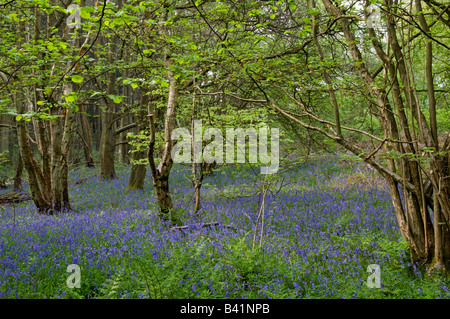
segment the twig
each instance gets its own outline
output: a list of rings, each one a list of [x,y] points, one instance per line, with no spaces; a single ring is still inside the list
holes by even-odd
[[[260,245],[261,245],[263,233],[264,221],[264,213],[265,203],[265,199],[269,185],[268,186],[266,189],[266,183],[267,175],[265,175],[265,178],[263,184],[263,194],[262,201],[257,219],[256,223],[255,228],[253,239],[253,250],[255,247],[256,237],[258,229],[259,221],[262,214],[262,225],[260,239]]]

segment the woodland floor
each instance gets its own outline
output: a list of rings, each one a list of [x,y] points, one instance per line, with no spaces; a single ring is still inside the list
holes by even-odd
[[[443,278],[428,278],[424,272],[409,264],[407,244],[401,239],[386,185],[375,173],[362,164],[342,160],[338,157],[323,157],[300,161],[291,161],[283,165],[278,173],[267,177],[271,184],[265,198],[264,210],[260,217],[264,175],[259,175],[259,167],[223,165],[205,179],[202,190],[202,208],[196,216],[192,215],[193,195],[190,166],[176,166],[171,176],[171,189],[177,213],[187,227],[177,228],[164,224],[158,217],[151,177],[148,172],[144,189],[134,192],[125,190],[131,169],[122,163],[117,166],[118,179],[110,181],[99,181],[97,169],[78,168],[70,173],[70,197],[74,211],[55,216],[37,215],[32,201],[0,206],[0,298],[284,298],[450,298],[450,280]],[[67,287],[67,266],[75,263],[81,268],[81,287],[72,289]],[[369,288],[366,283],[371,273],[366,270],[371,263],[380,266],[381,288]],[[0,190],[0,195],[11,192],[10,188]]]

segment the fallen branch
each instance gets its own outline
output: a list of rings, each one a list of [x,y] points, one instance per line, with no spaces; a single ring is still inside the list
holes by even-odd
[[[77,185],[84,183],[87,179],[87,177],[83,178],[72,183],[69,182],[69,184],[70,186]]]
[[[217,226],[221,226],[226,228],[230,228],[235,230],[239,230],[240,229],[236,227],[231,225],[227,225],[221,224],[218,222],[209,222],[211,223],[199,224],[192,224],[181,226],[173,227],[169,229],[172,230],[180,230],[187,229],[191,227],[196,227],[200,226],[200,228],[210,227]]]
[[[12,193],[8,193],[0,196],[0,205],[12,203],[17,203],[25,201],[31,200],[31,196],[29,194],[25,194],[13,192]]]

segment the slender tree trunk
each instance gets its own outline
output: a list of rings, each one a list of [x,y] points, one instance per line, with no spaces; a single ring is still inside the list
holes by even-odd
[[[107,107],[102,113],[101,129],[100,153],[101,169],[101,173],[100,177],[103,179],[116,179],[115,164],[115,149],[116,145],[115,122],[115,104],[110,98],[106,98],[106,102],[105,103]],[[116,82],[116,77],[115,72],[112,72],[109,78],[107,89],[107,94],[113,94]]]
[[[37,164],[34,158],[31,147],[29,143],[27,131],[25,123],[22,119],[17,124],[18,139],[20,151],[24,166],[27,171],[30,191],[32,199],[40,213],[44,213],[48,212],[51,208],[51,202],[48,202],[44,197],[39,186],[39,181],[44,179],[38,177],[41,173]],[[13,97],[13,102],[15,103],[17,111],[20,114],[25,113],[25,107],[24,102],[20,100],[18,94],[14,92]]]
[[[102,101],[106,107],[102,114],[101,130],[100,153],[101,170],[100,177],[102,179],[116,179],[115,165],[116,145],[116,103],[110,98],[108,97],[102,100]],[[106,91],[108,95],[114,95],[116,91],[116,86],[118,73],[116,69],[113,69],[108,75]],[[110,51],[108,56],[108,60],[112,66],[117,58],[117,48],[118,38],[114,36],[110,41]],[[117,5],[122,6],[121,1]]]
[[[121,143],[119,146],[118,157],[118,161],[124,163],[129,164],[130,162],[130,155],[129,153],[130,149],[130,145],[127,143]],[[120,127],[126,127],[129,123],[130,125],[130,117],[131,116],[127,115],[122,117],[120,123]],[[123,142],[127,140],[127,134],[128,134],[125,130],[125,132],[119,134],[119,136],[118,141]],[[128,97],[130,97],[131,94],[130,90],[131,92],[130,86],[125,86],[124,88],[123,86],[124,95]],[[124,78],[128,78],[128,70],[124,70]]]
[[[80,109],[79,126],[79,134],[82,140],[84,153],[87,167],[95,167],[94,159],[92,153],[93,148],[92,143],[92,134],[90,126],[86,114],[85,105],[81,105]]]
[[[201,206],[201,191],[202,183],[206,175],[211,173],[217,164],[217,162],[207,163],[203,161],[198,165],[195,160],[192,160],[192,181],[194,188],[194,196],[195,200],[193,213],[196,214],[199,210]],[[196,107],[196,102],[195,79],[193,82],[194,89],[192,106],[191,127],[192,136],[191,143],[191,147],[195,154],[198,150],[195,150],[195,145],[194,141],[195,129]],[[197,173],[197,166],[199,166],[199,170]]]
[[[201,190],[202,184],[204,179],[207,175],[212,173],[217,164],[217,162],[209,163],[204,162],[200,164],[200,169],[198,173],[197,172],[197,164],[193,163],[192,170],[193,176],[192,180],[194,187],[195,194],[194,196],[195,200],[194,207],[194,214],[198,212],[201,207]]]
[[[18,154],[17,161],[15,169],[14,181],[13,188],[14,191],[22,191],[22,182],[23,166],[23,162],[21,154],[19,149]]]
[[[115,116],[113,111],[110,109],[102,113],[102,132],[100,146],[101,173],[101,179],[116,179],[115,164],[114,162],[115,158],[115,149],[116,139],[114,118]],[[115,106],[108,103],[111,108]]]
[[[172,200],[170,193],[169,184],[169,177],[167,176],[161,176],[154,182],[154,186],[155,188],[161,216],[165,219],[169,219],[169,214],[173,209],[174,208]]]
[[[133,163],[133,162],[145,159],[147,158],[148,151],[135,151],[132,156],[133,161],[132,162],[131,172],[128,184],[128,190],[132,190],[143,189],[145,181],[146,173],[147,169],[146,168],[146,164],[137,164]]]
[[[169,83],[169,91],[166,112],[164,131],[164,148],[161,161],[156,169],[154,158],[155,134],[154,113],[149,102],[149,115],[151,131],[151,136],[149,148],[149,161],[152,174],[152,179],[156,194],[160,210],[160,214],[163,218],[168,219],[169,214],[174,208],[169,188],[169,177],[173,163],[171,156],[171,153],[174,143],[171,136],[176,124],[176,110],[178,94],[178,84],[171,69],[173,61],[167,53],[165,55],[165,62]]]
[[[42,171],[48,167],[44,167],[41,169],[35,159],[33,153],[30,143],[30,140],[25,120],[21,119],[16,124],[20,156],[22,158],[23,164],[27,172],[30,192],[33,200],[37,208],[39,213],[47,213],[52,207],[50,191],[47,193],[50,185],[45,183],[49,181],[44,178]],[[29,93],[29,89],[27,88],[23,90],[10,91],[11,100],[18,114],[23,114],[30,110],[29,108],[33,109],[30,102]],[[25,41],[29,42],[29,34],[24,33],[26,28],[25,23],[20,23],[19,28],[20,34],[25,34]],[[40,156],[44,156],[49,153],[44,153]],[[35,24],[36,29],[38,24]]]
[[[128,184],[128,190],[132,190],[141,189],[144,187],[145,178],[147,169],[145,164],[136,163],[148,157],[148,148],[140,144],[139,149],[135,149],[132,154],[132,164],[131,173]],[[148,127],[147,122],[147,111],[146,107],[148,103],[148,96],[142,91],[139,109],[136,115],[137,129],[138,132],[142,132],[144,130]]]
[[[336,133],[338,137],[342,137],[339,110],[337,99],[334,92],[332,81],[328,73],[324,67],[322,72],[329,89],[329,93],[331,100],[333,104],[335,124],[336,124]],[[323,64],[325,63],[325,59],[319,40],[317,36],[318,30],[318,26],[315,22],[318,16],[314,15],[312,21],[313,40],[320,58],[320,62]],[[315,4],[315,0],[310,0],[311,9],[315,10],[316,6]]]
[[[4,153],[9,151],[9,129],[6,125],[8,124],[7,117],[5,116],[0,116],[0,150],[0,154]],[[3,158],[8,160],[12,157],[7,153],[3,155]],[[4,124],[5,126],[2,126],[1,124]]]
[[[129,149],[129,144],[127,143],[121,143],[119,146],[118,161],[124,163],[129,163],[129,153],[128,155]],[[124,116],[121,120],[121,127],[126,127],[129,123],[130,125],[128,116]],[[127,132],[124,132],[119,134],[120,138],[119,139],[120,142],[126,141],[127,136]]]
[[[98,153],[99,151],[99,158],[101,158],[100,151],[101,147],[102,123],[102,115],[101,108],[97,106],[96,109],[97,118],[95,121],[95,148]]]

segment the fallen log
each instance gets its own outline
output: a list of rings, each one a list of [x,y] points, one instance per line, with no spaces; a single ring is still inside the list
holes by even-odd
[[[17,203],[26,201],[31,200],[31,196],[28,194],[21,193],[15,192],[10,192],[12,193],[8,193],[1,195],[0,196],[0,205],[3,205],[13,203]]]
[[[230,225],[221,224],[218,222],[209,222],[211,223],[199,224],[192,224],[181,226],[173,227],[169,229],[174,230],[180,230],[197,227],[203,228],[207,227],[220,226],[227,228],[232,228],[230,229],[238,230],[238,228],[234,226]]]
[[[87,182],[87,177],[80,179],[74,182],[69,182],[69,186],[79,185],[85,182],[86,180]]]

